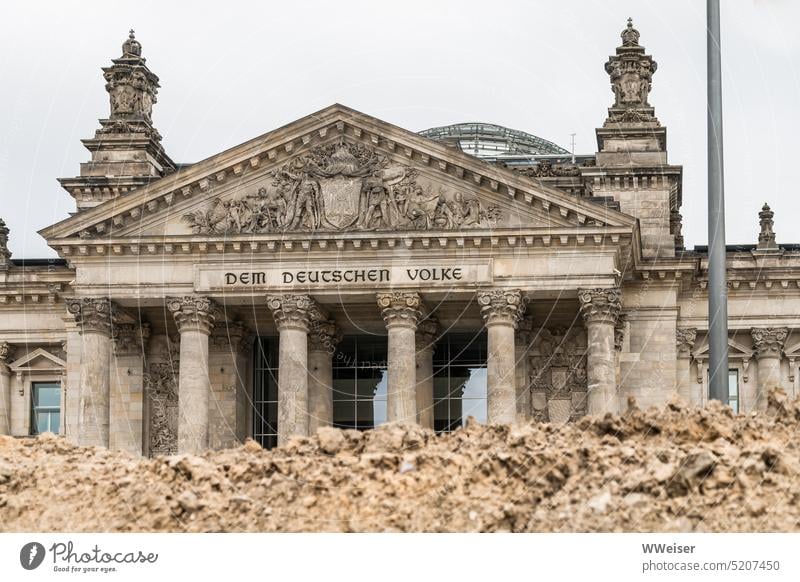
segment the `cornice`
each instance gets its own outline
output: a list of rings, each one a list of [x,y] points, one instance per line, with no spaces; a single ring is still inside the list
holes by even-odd
[[[311,250],[333,250],[340,251],[412,249],[466,249],[565,248],[619,247],[633,240],[631,230],[626,227],[571,227],[567,228],[537,228],[479,229],[467,231],[427,231],[316,233],[306,232],[224,236],[203,236],[192,235],[94,239],[69,238],[53,243],[60,255],[71,260],[82,258],[118,256],[143,256],[227,254],[247,255],[258,252],[307,252]]]

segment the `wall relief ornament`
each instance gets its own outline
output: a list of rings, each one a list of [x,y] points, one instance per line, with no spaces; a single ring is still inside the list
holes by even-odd
[[[587,350],[585,337],[582,330],[558,328],[542,328],[538,332],[529,356],[529,375],[532,392],[545,392],[547,400],[569,400],[573,403],[570,415],[572,419],[585,414],[585,394],[587,390],[586,355]]]
[[[697,328],[676,328],[676,344],[677,352],[679,356],[689,357],[694,347],[697,335]]]
[[[516,170],[519,174],[528,177],[538,178],[547,177],[573,177],[581,175],[580,166],[573,164],[554,164],[548,160],[540,160],[536,165],[526,168]]]
[[[195,234],[229,234],[298,231],[391,230],[465,229],[494,226],[500,216],[499,206],[492,205],[485,208],[477,198],[442,188],[433,193],[431,185],[420,183],[418,171],[411,167],[391,164],[388,158],[363,145],[341,142],[314,148],[309,154],[293,159],[274,172],[270,183],[243,197],[227,200],[215,199],[208,207],[185,214],[183,218]]]
[[[150,444],[149,448],[151,456],[177,454],[178,403],[177,384],[178,362],[174,360],[170,363],[166,362],[151,363],[144,378],[144,387],[149,399],[150,407]]]

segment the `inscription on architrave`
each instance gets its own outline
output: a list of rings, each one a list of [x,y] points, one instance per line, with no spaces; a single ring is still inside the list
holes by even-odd
[[[491,261],[469,262],[453,262],[431,263],[411,266],[405,265],[378,266],[361,264],[314,267],[304,266],[300,267],[258,268],[251,264],[239,267],[235,265],[214,266],[210,265],[200,265],[195,268],[195,291],[207,291],[241,289],[341,288],[415,286],[421,285],[426,287],[471,285],[492,283],[493,278]]]

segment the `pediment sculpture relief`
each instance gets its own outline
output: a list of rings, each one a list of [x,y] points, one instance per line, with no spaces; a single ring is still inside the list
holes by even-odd
[[[215,199],[208,207],[184,215],[183,219],[195,234],[262,233],[292,231],[397,230],[457,229],[490,227],[495,225],[501,214],[496,205],[484,206],[477,197],[440,187],[434,193],[434,185],[426,182],[413,167],[394,164],[367,146],[341,142],[315,148],[309,154],[292,160],[273,173],[271,182],[242,197],[227,200]]]

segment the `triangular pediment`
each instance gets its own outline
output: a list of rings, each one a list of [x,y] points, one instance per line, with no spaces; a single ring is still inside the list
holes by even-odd
[[[566,229],[606,227],[634,228],[634,218],[541,184],[505,168],[494,166],[445,145],[339,105],[335,105],[192,165],[141,188],[124,197],[111,200],[40,231],[52,246],[65,239],[116,239],[249,235],[300,232],[344,233],[354,231],[378,232],[397,231],[495,231],[507,229]]]
[[[729,357],[736,358],[748,358],[752,357],[754,351],[753,348],[747,346],[731,338],[728,338],[729,353]],[[707,342],[692,353],[694,358],[703,360],[708,359],[709,345]]]
[[[46,371],[59,370],[66,367],[66,362],[49,352],[43,348],[38,348],[29,352],[22,357],[9,364],[9,368],[14,372],[27,371]]]

